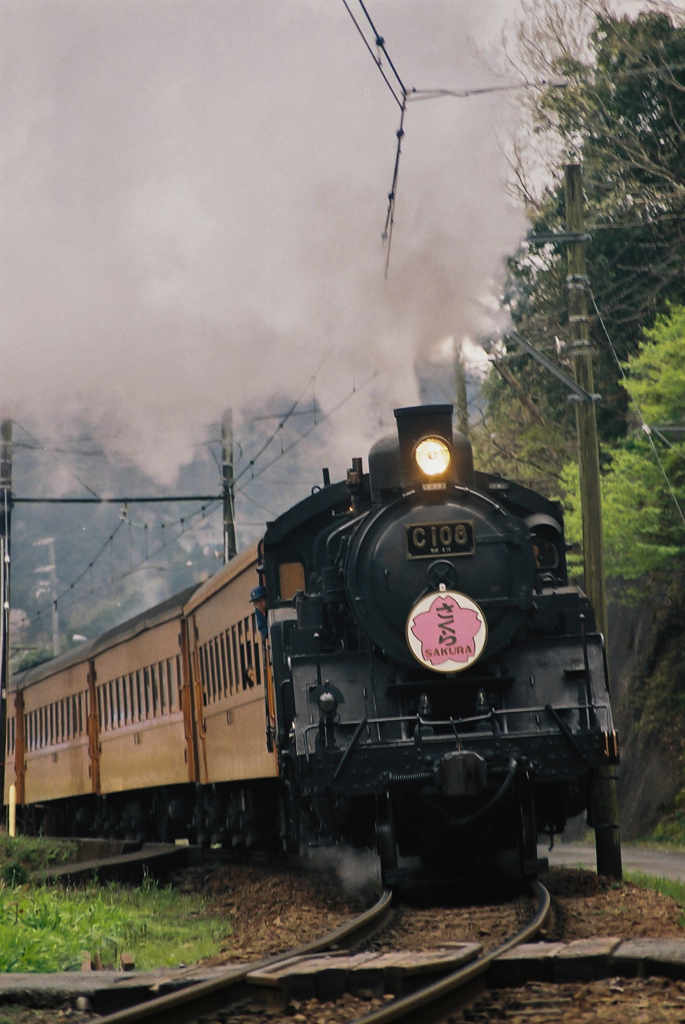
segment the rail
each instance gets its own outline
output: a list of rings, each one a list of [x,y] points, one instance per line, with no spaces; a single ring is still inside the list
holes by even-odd
[[[538,897],[538,903],[535,915],[517,934],[472,963],[408,996],[400,998],[378,1010],[358,1019],[352,1024],[390,1024],[400,1021],[404,1024],[425,1024],[430,1020],[443,1020],[458,1007],[460,992],[473,983],[481,982],[480,989],[484,987],[483,977],[493,961],[514,947],[533,938],[542,927],[548,915],[551,902],[549,892],[541,883],[536,881],[531,884]]]
[[[99,1024],[190,1024],[200,1016],[211,1013],[236,1001],[244,996],[247,974],[291,958],[316,953],[329,948],[354,943],[371,934],[384,924],[390,913],[392,893],[386,889],[377,903],[356,917],[323,936],[301,946],[278,955],[233,968],[228,968],[224,976],[188,986],[184,989],[114,1013],[101,1018]]]

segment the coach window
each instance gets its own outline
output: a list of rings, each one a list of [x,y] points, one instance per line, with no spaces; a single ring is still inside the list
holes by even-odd
[[[209,645],[209,652],[212,680],[212,689],[214,702],[221,696],[221,687],[219,670],[218,665],[218,656],[217,641],[211,639]]]
[[[119,695],[120,719],[122,727],[128,723],[128,698],[127,681],[126,676],[121,676],[117,683]]]
[[[152,707],[153,717],[157,717],[159,712],[159,699],[158,682],[156,665],[152,664],[150,668],[152,700]]]
[[[173,710],[175,705],[174,694],[174,663],[172,659],[167,659],[167,670],[166,674],[168,691],[168,701],[170,714]]]
[[[131,723],[136,722],[137,709],[136,698],[135,678],[133,673],[130,673],[127,680],[128,684],[130,719]]]
[[[254,663],[255,680],[257,685],[261,685],[262,681],[261,638],[258,636],[256,622],[256,615],[253,613],[250,618],[250,623],[252,635],[252,647]]]
[[[78,695],[78,727],[79,735],[83,735],[83,700],[84,694],[80,693]]]
[[[220,687],[216,669],[216,653],[213,639],[208,643],[209,651],[209,667],[212,674],[212,699],[215,700],[219,695],[220,691]]]
[[[198,649],[198,657],[200,673],[200,678],[203,697],[203,702],[205,706],[209,703],[208,682],[208,672],[206,658],[206,647],[204,645]]]
[[[183,679],[181,665],[181,659],[180,655],[176,655],[176,675],[178,698],[178,704],[179,708],[182,707],[182,697],[181,697],[183,685]]]
[[[143,683],[140,670],[138,670],[134,673],[135,679],[135,689],[136,699],[137,719],[140,723],[143,721],[145,716],[143,696]]]
[[[166,708],[166,691],[165,668],[165,662],[159,662],[156,666],[156,673],[158,682],[159,696],[159,707],[160,715],[164,715]]]
[[[149,718],[152,710],[150,675],[149,668],[143,668],[144,691],[145,711],[145,719]]]
[[[240,652],[240,647],[238,629],[238,625],[233,625],[231,630],[232,636],[233,662],[234,671],[235,691],[237,694],[242,688],[242,678]]]
[[[222,688],[224,697],[228,696],[228,677],[224,634],[222,633],[219,638],[217,638],[218,651],[220,652],[221,670]]]
[[[303,563],[299,561],[293,561],[291,562],[284,562],[279,565],[279,596],[282,601],[291,601],[297,592],[305,590],[305,576]]]
[[[247,665],[246,670],[247,681],[249,687],[254,687],[256,680],[253,653],[253,633],[251,627],[251,617],[247,616],[244,621],[244,630],[246,657],[246,661]]]
[[[55,703],[51,703],[49,706],[49,745],[53,745],[55,741]]]
[[[223,696],[225,689],[225,678],[222,670],[221,653],[221,642],[220,637],[217,636],[214,640],[214,656],[216,669],[217,685],[217,696],[219,700]]]

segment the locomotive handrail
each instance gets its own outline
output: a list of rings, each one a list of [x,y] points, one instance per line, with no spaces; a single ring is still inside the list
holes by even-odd
[[[355,727],[355,732],[348,745],[342,753],[342,757],[346,761],[353,749],[359,742],[364,726],[381,725],[395,723],[408,723],[420,727],[450,727],[457,741],[467,737],[457,735],[457,727],[480,723],[490,723],[494,717],[528,714],[547,715],[549,704],[518,708],[494,709],[486,714],[459,719],[425,719],[418,715],[393,716],[336,722],[337,727]],[[555,709],[557,713],[571,711],[586,712],[590,709],[596,712],[606,712],[606,726],[611,724],[609,703],[589,704],[557,705]],[[385,743],[394,745],[403,744],[415,744],[414,736],[405,739],[375,740],[370,737],[363,745],[367,747]],[[310,750],[309,733],[319,731],[319,724],[306,726],[303,733],[306,761],[316,749]],[[565,735],[558,722],[553,718],[556,729],[540,727],[536,730],[535,735],[551,733]],[[444,742],[446,735],[421,735],[421,743]],[[597,728],[583,729],[585,733],[599,732],[601,729],[599,721]],[[342,769],[342,759],[334,776],[338,777]],[[468,739],[472,738],[473,733],[467,733]],[[503,731],[504,736],[511,734]]]

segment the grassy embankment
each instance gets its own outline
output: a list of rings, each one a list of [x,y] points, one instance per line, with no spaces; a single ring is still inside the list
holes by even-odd
[[[672,879],[646,874],[640,871],[634,872],[624,872],[624,879],[643,888],[650,889],[669,897],[673,899],[684,912],[678,923],[685,928],[685,883]]]
[[[47,972],[80,969],[83,960],[99,955],[103,965],[117,966],[121,952],[132,953],[137,970],[190,964],[218,952],[223,939],[231,932],[230,922],[211,913],[202,897],[175,892],[171,887],[159,887],[151,878],[135,889],[110,883],[103,887],[93,883],[77,889],[29,883],[29,876],[34,872],[70,859],[72,851],[67,844],[54,841],[0,836],[0,972]]]

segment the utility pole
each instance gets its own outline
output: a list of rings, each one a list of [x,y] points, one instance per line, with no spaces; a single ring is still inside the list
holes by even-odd
[[[599,631],[608,639],[598,436],[595,404],[591,401],[577,401],[576,405],[585,579],[586,590],[594,608]],[[588,299],[588,283],[585,253],[582,172],[580,164],[568,164],[565,172],[566,231],[576,237],[567,244],[570,342],[569,347],[576,381],[589,395],[594,395],[593,352],[589,334]],[[609,766],[595,771],[594,778],[594,821],[598,874],[622,879],[622,870],[615,767]]]
[[[2,748],[0,755],[0,794],[4,793],[7,714],[7,704],[10,680],[9,671],[9,629],[10,607],[10,549],[12,493],[12,419],[3,419],[0,424],[0,741]]]
[[[457,417],[457,429],[467,437],[469,432],[468,406],[465,367],[463,357],[462,343],[454,336],[454,343],[455,402]]]
[[[237,554],[234,509],[234,486],[232,409],[226,409],[222,417],[221,426],[222,460],[223,508],[223,525],[224,563],[226,563]]]

